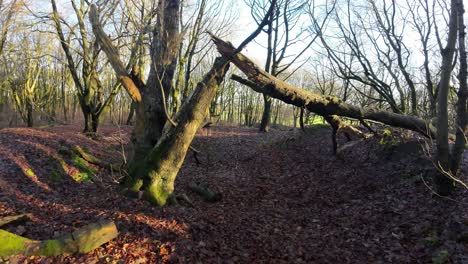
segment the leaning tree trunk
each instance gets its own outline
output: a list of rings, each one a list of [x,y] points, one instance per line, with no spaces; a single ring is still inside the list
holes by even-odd
[[[184,103],[174,119],[175,124],[167,123],[162,136],[154,147],[144,159],[132,164],[129,170],[130,177],[134,180],[129,187],[133,191],[137,191],[142,190],[146,199],[152,203],[162,206],[166,204],[173,192],[175,178],[184,160],[187,151],[194,137],[197,130],[202,123],[206,115],[209,106],[216,93],[218,86],[223,80],[228,68],[228,60],[224,58],[217,58],[212,68],[197,86],[189,100]]]
[[[436,134],[435,129],[427,122],[417,117],[399,114],[367,108],[360,108],[346,103],[338,98],[331,96],[322,96],[290,85],[266,72],[259,67],[251,60],[241,53],[233,54],[236,49],[230,44],[216,37],[212,36],[218,50],[223,56],[232,57],[231,61],[247,76],[248,80],[242,78],[238,76],[233,75],[233,79],[242,83],[248,86],[254,90],[280,100],[286,103],[305,108],[312,112],[322,116],[335,115],[363,120],[366,119],[377,121],[392,126],[408,129],[419,132],[425,135],[434,137]]]

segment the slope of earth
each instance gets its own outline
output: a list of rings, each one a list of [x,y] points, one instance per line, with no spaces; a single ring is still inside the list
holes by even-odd
[[[200,152],[200,166],[196,163],[192,153],[188,154],[184,165],[176,181],[176,192],[188,194],[195,207],[174,206],[161,209],[152,207],[144,201],[126,198],[118,194],[118,180],[122,175],[96,167],[91,168],[93,176],[77,182],[77,176],[84,177],[79,164],[59,150],[74,145],[80,145],[99,158],[116,162],[127,152],[131,128],[103,127],[99,139],[93,140],[81,135],[79,126],[59,126],[45,129],[12,128],[0,130],[0,216],[31,213],[30,221],[14,226],[5,226],[8,230],[33,239],[48,239],[103,218],[115,220],[120,233],[118,238],[89,253],[51,258],[14,256],[9,262],[57,263],[285,263],[468,263],[468,204],[467,191],[460,188],[450,199],[437,197],[430,189],[431,184],[428,176],[433,169],[431,164],[420,152],[420,143],[414,139],[389,138],[360,141],[342,150],[338,157],[331,154],[330,132],[327,128],[311,129],[305,133],[293,130],[277,129],[267,134],[257,133],[255,129],[223,126],[200,130],[193,144]],[[187,187],[194,182],[200,182],[223,194],[222,202],[205,203]],[[461,173],[464,181],[468,181],[466,159]]]

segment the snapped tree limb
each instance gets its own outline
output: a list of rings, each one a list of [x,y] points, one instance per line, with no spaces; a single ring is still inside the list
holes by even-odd
[[[116,73],[122,84],[134,102],[138,103],[142,100],[140,91],[131,76],[127,71],[124,65],[120,59],[118,51],[112,43],[110,39],[107,35],[102,28],[102,26],[99,22],[96,6],[93,4],[90,11],[90,23],[91,21],[93,31],[102,49],[106,54],[112,67],[113,67]]]
[[[359,120],[367,119],[383,123],[392,126],[408,129],[419,132],[428,137],[433,137],[437,134],[435,128],[426,121],[414,116],[403,115],[369,108],[361,108],[348,104],[337,98],[332,96],[323,96],[291,85],[277,78],[266,72],[259,67],[251,60],[241,53],[235,54],[236,48],[229,43],[215,36],[211,37],[217,47],[218,51],[224,56],[230,58],[233,63],[247,76],[247,80],[233,74],[232,79],[248,86],[254,90],[280,100],[286,103],[305,108],[312,112],[323,116],[334,115],[358,119]]]

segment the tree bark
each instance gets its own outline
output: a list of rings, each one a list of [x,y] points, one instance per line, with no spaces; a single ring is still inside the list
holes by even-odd
[[[151,45],[151,66],[147,84],[140,87],[143,102],[136,107],[136,122],[133,134],[132,141],[134,145],[134,152],[131,163],[137,162],[145,157],[158,141],[162,135],[162,131],[167,119],[165,114],[165,110],[172,87],[172,82],[175,72],[181,38],[179,31],[179,22],[180,0],[160,0],[158,7],[158,14],[156,26],[153,35],[153,41]]]
[[[90,15],[91,24],[97,39],[126,90],[132,95],[132,91],[137,92],[141,101],[137,107],[137,121],[134,131],[134,139],[141,140],[147,131],[144,123],[145,119],[153,120],[159,118],[154,111],[147,111],[145,107],[154,108],[161,106],[167,122],[159,140],[153,144],[147,144],[144,137],[141,145],[134,142],[135,151],[138,151],[139,158],[134,158],[129,169],[129,174],[124,183],[131,191],[143,191],[145,198],[153,204],[164,205],[171,196],[174,188],[174,182],[178,172],[184,160],[186,153],[197,130],[202,123],[212,100],[215,96],[218,86],[223,80],[229,65],[229,59],[225,57],[217,58],[212,68],[198,84],[188,101],[184,103],[173,121],[168,115],[164,97],[166,93],[161,91],[161,97],[162,104],[145,104],[146,100],[154,101],[151,93],[144,93],[152,86],[143,84],[140,78],[135,78],[136,74],[129,75],[125,70],[119,58],[117,50],[105,33],[99,23],[96,7],[92,4]],[[177,55],[178,41],[173,41],[180,36],[173,32],[175,36],[171,39],[155,43],[168,51],[157,54],[162,63],[167,63],[169,67],[175,66],[172,55]],[[163,7],[175,10],[163,13],[162,18],[174,16],[173,12],[178,12],[180,1],[169,0],[167,6],[165,1],[161,1]],[[244,40],[235,54],[256,36],[259,34],[266,21],[262,21],[257,30]],[[153,74],[159,85],[160,90],[164,90],[164,80],[156,73],[162,69],[155,67],[149,75]],[[174,24],[170,21],[160,28],[168,28],[167,32],[163,31],[160,35],[155,37],[167,36],[169,31],[178,27],[178,23]],[[138,148],[142,147],[150,149],[145,153]],[[155,134],[149,136],[153,139]],[[269,13],[273,10],[271,6]],[[159,47],[155,45],[154,50]],[[273,6],[276,0],[272,1]]]
[[[468,121],[468,115],[467,104],[468,100],[467,69],[467,56],[465,42],[465,38],[466,34],[464,21],[463,17],[464,13],[464,8],[463,1],[458,1],[458,16],[459,50],[460,68],[458,77],[460,85],[457,95],[458,95],[458,99],[456,107],[457,118],[456,127],[456,139],[452,150],[450,164],[450,171],[453,176],[457,177],[462,161],[464,152],[466,148],[467,140],[466,134],[468,131],[467,127]]]
[[[449,28],[447,44],[442,53],[441,78],[439,84],[439,88],[437,110],[437,131],[438,129],[437,140],[436,165],[441,172],[436,174],[435,181],[438,193],[442,195],[447,195],[454,189],[452,178],[451,180],[445,172],[450,173],[450,153],[448,139],[448,97],[453,61],[457,39],[457,0],[451,0],[451,10],[449,22]]]
[[[304,108],[301,107],[300,110],[300,114],[299,121],[300,127],[302,131],[305,131],[304,118]]]
[[[26,98],[26,105],[27,123],[27,127],[33,127],[34,118],[33,117],[33,106],[30,98]]]
[[[248,86],[254,90],[299,107],[303,107],[314,113],[324,116],[331,115],[335,115],[353,118],[361,120],[367,119],[383,123],[392,126],[408,129],[422,133],[423,135],[435,137],[436,133],[435,129],[427,122],[417,117],[399,114],[367,108],[360,108],[346,103],[338,98],[331,96],[323,96],[292,86],[264,71],[242,53],[238,53],[233,57],[235,49],[232,45],[212,35],[212,37],[218,49],[223,56],[230,57],[232,62],[247,76],[248,80],[235,75],[231,78]]]
[[[132,120],[135,112],[136,104],[134,101],[132,101],[130,107],[129,113],[126,121],[126,125],[132,125]]]
[[[118,51],[107,36],[99,23],[96,7],[92,4],[90,15],[90,20],[93,27],[93,31],[122,84],[132,99],[136,104],[136,119],[134,129],[132,133],[132,142],[134,147],[134,151],[131,163],[137,163],[145,158],[161,137],[163,128],[167,120],[164,109],[172,87],[172,81],[175,71],[179,44],[181,40],[179,30],[179,22],[180,0],[159,0],[157,22],[153,34],[154,38],[151,44],[151,66],[148,80],[146,84],[142,82],[137,73],[128,74],[119,57]]]
[[[272,98],[264,94],[263,93],[264,105],[264,109],[263,109],[261,121],[260,128],[259,128],[261,132],[268,132],[269,126],[270,124],[271,114]]]
[[[183,105],[173,121],[178,125],[173,126],[168,122],[165,128],[162,136],[156,145],[143,160],[133,164],[130,168],[129,173],[132,180],[129,183],[128,187],[133,191],[143,190],[145,198],[152,203],[161,206],[165,205],[167,201],[172,195],[174,188],[174,182],[177,174],[185,158],[186,153],[197,130],[203,122],[210,104],[216,93],[218,86],[223,80],[228,68],[228,60],[224,58],[217,58],[212,68],[205,76],[195,89],[191,97]]]

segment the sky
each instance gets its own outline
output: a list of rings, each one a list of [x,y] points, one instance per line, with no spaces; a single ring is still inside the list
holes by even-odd
[[[251,16],[249,7],[245,4],[244,0],[232,0],[236,4],[232,7],[238,9],[239,16],[236,21],[236,25],[233,29],[232,39],[228,39],[235,45],[237,45],[241,42],[257,28],[257,25]],[[261,65],[264,64],[266,56],[266,49],[257,43],[267,43],[266,34],[262,33],[245,48],[243,52],[252,59]],[[50,11],[50,0],[36,0],[31,2],[37,11],[38,10]],[[70,0],[56,0],[58,4],[60,12],[63,14],[71,14],[71,7],[69,4]],[[297,45],[289,48],[289,50],[292,54],[300,52],[301,45]],[[468,0],[464,0],[465,7],[468,11]],[[468,14],[465,14],[465,21],[468,21]],[[419,41],[415,35],[415,41]],[[312,49],[309,54],[309,55],[313,53]],[[324,1],[322,0],[314,0],[317,1]],[[389,1],[387,0],[379,0],[382,1]],[[408,39],[408,36],[404,37]],[[217,0],[210,0],[213,1]]]
[[[230,41],[237,45],[255,30],[257,26],[255,22],[251,16],[249,7],[245,4],[244,0],[238,0],[237,5],[239,9],[239,18],[237,22],[237,28],[233,31],[235,31],[235,39]],[[266,52],[265,48],[256,43],[267,43],[266,34],[262,33],[244,49],[243,53],[244,53],[255,61],[262,63],[261,66],[265,62]],[[418,36],[415,34],[411,36],[405,36],[405,38],[410,38],[414,37],[414,42],[419,42]],[[291,53],[295,53],[299,52],[300,47],[292,47],[290,50]],[[468,0],[463,0],[464,5],[466,10],[468,10]],[[465,15],[465,24],[468,25],[468,11]],[[382,1],[390,1],[388,0],[379,0]],[[397,0],[400,1],[404,0]],[[411,42],[412,40],[408,41]]]

